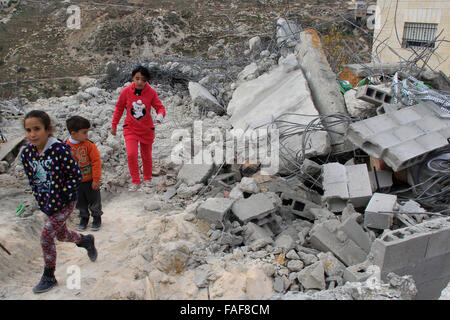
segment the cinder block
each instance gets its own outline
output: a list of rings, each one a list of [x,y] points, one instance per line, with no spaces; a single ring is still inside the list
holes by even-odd
[[[366,259],[367,255],[352,239],[348,238],[344,232],[338,230],[340,223],[336,220],[330,220],[314,225],[310,232],[310,241],[313,248],[326,252],[330,251],[341,261],[347,266],[348,266],[362,262]]]
[[[303,218],[310,220],[314,220],[315,218],[313,214],[308,210],[311,208],[319,208],[321,207],[312,202],[306,199],[296,192],[294,191],[286,191],[281,194],[282,207],[292,213]]]
[[[393,103],[393,96],[389,93],[385,91],[379,89],[375,87],[370,85],[365,85],[367,86],[362,86],[358,88],[355,96],[357,98],[375,105],[378,106],[383,105],[381,104],[386,103],[390,104]]]
[[[393,173],[391,171],[381,170],[377,170],[376,172],[374,171],[369,171],[369,176],[371,183],[373,193],[374,192],[378,190],[381,193],[389,191],[393,184],[393,180],[392,177]]]
[[[424,222],[415,226],[394,230],[387,233],[381,238],[376,239],[372,246],[370,254],[373,256],[375,264],[379,266],[384,273],[392,272],[410,266],[418,265],[426,260],[436,257],[449,256],[450,254],[449,244],[450,240],[450,218],[435,218]]]
[[[260,194],[255,194],[246,199],[240,199],[233,203],[231,209],[234,215],[241,221],[245,223],[253,219],[261,219],[277,210],[277,207],[272,199],[264,193],[258,193]]]
[[[326,203],[329,210],[335,212],[341,211],[345,208],[347,200],[356,207],[366,206],[372,194],[372,189],[366,164],[353,165],[345,166],[338,163],[329,163],[322,166],[323,173],[322,177],[322,181],[324,188],[324,193],[322,200]]]
[[[368,235],[355,220],[354,217],[349,217],[342,222],[338,228],[340,230],[346,233],[348,237],[352,240],[362,249],[369,254],[372,243]]]
[[[219,229],[222,225],[223,220],[225,215],[229,212],[234,201],[230,199],[226,198],[209,198],[197,208],[197,218],[204,220],[210,224],[215,224]]]
[[[364,226],[367,227],[377,229],[388,229],[392,226],[393,220],[393,213],[382,213],[385,211],[393,211],[394,207],[397,202],[397,196],[388,194],[374,193],[365,210],[364,219]]]

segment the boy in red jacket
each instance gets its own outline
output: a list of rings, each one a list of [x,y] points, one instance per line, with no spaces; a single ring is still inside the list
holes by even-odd
[[[82,182],[78,191],[78,201],[76,205],[80,212],[80,222],[77,230],[84,231],[86,228],[91,214],[93,218],[91,230],[98,230],[101,225],[101,221],[102,209],[100,191],[101,167],[101,161],[100,154],[95,144],[88,140],[88,134],[90,127],[90,121],[80,116],[74,116],[66,120],[66,126],[71,136],[65,143],[71,147],[72,157],[77,161],[82,173]]]
[[[115,136],[117,131],[117,126],[122,116],[124,110],[126,107],[126,116],[123,127],[123,132],[126,145],[129,170],[133,184],[130,188],[130,191],[136,191],[141,183],[138,161],[138,144],[140,144],[140,149],[143,167],[144,186],[152,187],[152,146],[155,136],[155,128],[151,114],[151,106],[155,109],[157,114],[156,119],[156,123],[160,123],[165,116],[165,108],[161,102],[156,92],[147,82],[150,76],[149,70],[142,66],[138,66],[132,72],[132,84],[124,88],[121,93],[117,102],[111,124],[111,134]]]

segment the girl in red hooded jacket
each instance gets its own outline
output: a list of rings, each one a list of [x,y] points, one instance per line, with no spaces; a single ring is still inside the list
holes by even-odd
[[[132,72],[132,84],[126,87],[122,90],[116,105],[111,125],[111,134],[115,136],[117,131],[117,126],[122,116],[124,110],[126,107],[126,116],[123,127],[123,132],[125,140],[128,160],[128,165],[133,185],[130,188],[131,192],[137,190],[141,183],[138,161],[138,145],[140,145],[140,149],[143,167],[144,186],[152,187],[152,146],[155,136],[155,128],[151,113],[151,106],[156,110],[157,116],[155,117],[156,123],[160,123],[165,116],[165,108],[159,98],[157,93],[148,83],[150,76],[149,70],[142,66],[138,66]]]

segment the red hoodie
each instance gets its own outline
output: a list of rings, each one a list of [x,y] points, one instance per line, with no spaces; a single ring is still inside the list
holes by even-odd
[[[151,106],[155,109],[157,114],[162,114],[165,118],[165,108],[159,98],[156,91],[147,83],[142,91],[140,96],[134,94],[135,90],[135,84],[133,83],[122,90],[116,105],[112,121],[112,129],[116,130],[123,113],[124,108],[126,108],[127,112],[123,127],[124,127],[124,136],[133,135],[137,137],[141,143],[152,144],[155,136],[153,120],[151,116]]]

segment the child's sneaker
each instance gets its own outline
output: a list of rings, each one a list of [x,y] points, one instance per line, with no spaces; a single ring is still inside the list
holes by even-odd
[[[143,184],[144,187],[150,188],[154,187],[154,185],[151,180],[145,180]]]
[[[91,226],[91,230],[92,230],[96,231],[100,229],[101,225],[101,217],[99,216],[97,217],[93,217],[93,221]]]
[[[131,192],[134,192],[138,190],[140,185],[138,184],[131,184],[131,185],[128,190]]]
[[[77,229],[80,231],[85,231],[87,227],[89,220],[89,218],[82,217],[80,220],[80,221],[79,225]]]

